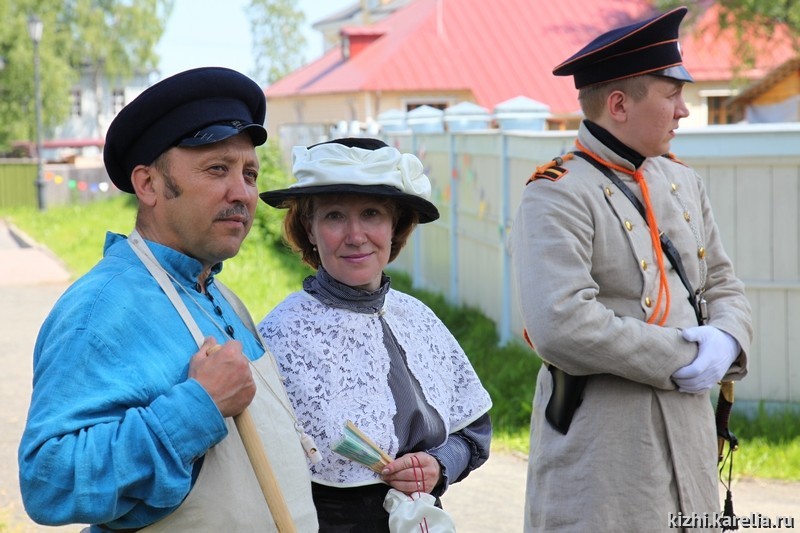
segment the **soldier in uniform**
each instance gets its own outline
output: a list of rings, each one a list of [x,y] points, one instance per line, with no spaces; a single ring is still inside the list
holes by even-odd
[[[573,152],[537,169],[525,189],[511,237],[513,261],[527,337],[545,363],[538,376],[533,406],[524,531],[669,531],[670,516],[720,512],[717,484],[715,422],[709,390],[721,380],[737,380],[745,376],[752,333],[750,306],[721,241],[704,185],[697,173],[667,153],[680,120],[690,114],[681,94],[685,83],[694,81],[682,64],[677,32],[687,8],[679,8],[603,34],[553,70],[556,76],[573,76],[584,115]],[[664,236],[672,243],[672,255],[662,252]]]

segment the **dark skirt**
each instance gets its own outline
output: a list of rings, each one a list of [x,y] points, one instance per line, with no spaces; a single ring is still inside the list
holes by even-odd
[[[388,512],[382,507],[385,497],[391,487],[382,483],[350,488],[340,488],[327,486],[312,482],[312,496],[316,508],[319,524],[319,533],[389,533]],[[434,506],[442,508],[441,500],[437,497]]]
[[[312,494],[317,513],[321,533],[389,533],[388,520],[389,516],[383,507],[383,502],[390,487],[383,483],[349,488],[336,488],[312,482]]]

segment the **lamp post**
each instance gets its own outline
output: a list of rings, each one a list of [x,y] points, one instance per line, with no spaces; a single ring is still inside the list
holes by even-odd
[[[39,44],[41,40],[43,32],[43,23],[35,14],[28,17],[28,29],[29,35],[33,43],[34,55],[34,74],[35,96],[36,134],[37,168],[37,176],[35,184],[37,189],[37,199],[39,210],[45,210],[43,191],[44,184],[43,175],[42,138],[41,97],[39,58]]]

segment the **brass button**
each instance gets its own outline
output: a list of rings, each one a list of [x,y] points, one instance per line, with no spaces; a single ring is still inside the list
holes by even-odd
[[[625,220],[624,224],[627,230],[630,231],[632,230],[633,226],[630,220]]]
[[[647,270],[648,264],[646,260],[642,259],[640,264],[641,264],[642,271],[643,270]]]
[[[700,247],[698,250],[697,254],[699,259],[704,259],[705,255],[705,249],[704,247]]]
[[[613,195],[613,192],[611,188],[607,186],[605,188],[605,194],[610,197]]]
[[[683,215],[685,220],[688,222],[691,220],[691,216],[689,212],[687,211],[685,211]]]
[[[671,183],[671,186],[672,192],[677,192],[678,190],[678,185],[675,183]]]
[[[645,298],[645,304],[648,308],[652,307],[652,301],[650,297],[649,296]]]

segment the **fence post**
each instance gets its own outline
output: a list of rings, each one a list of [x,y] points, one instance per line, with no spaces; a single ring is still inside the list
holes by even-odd
[[[501,315],[499,327],[499,337],[501,345],[506,345],[511,338],[511,285],[510,280],[511,276],[510,255],[507,244],[508,232],[511,218],[510,211],[510,197],[509,193],[510,183],[510,170],[508,148],[508,136],[501,132],[501,150],[500,159],[501,167],[500,171],[501,179],[501,204],[499,225],[501,264],[502,272]]]
[[[460,303],[458,286],[459,260],[458,254],[459,250],[458,236],[459,222],[458,212],[459,208],[459,172],[456,154],[455,143],[455,135],[452,133],[448,133],[449,138],[450,174],[451,193],[450,196],[450,213],[451,217],[450,230],[450,248],[451,252],[450,265],[450,291],[449,298],[450,302],[456,304]]]
[[[413,232],[412,241],[413,252],[412,265],[412,287],[417,289],[425,286],[424,281],[422,278],[422,258],[421,225],[417,225],[417,229]],[[418,156],[417,135],[412,131],[411,138],[411,147],[412,153],[416,156]]]

